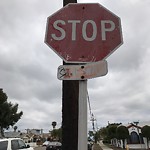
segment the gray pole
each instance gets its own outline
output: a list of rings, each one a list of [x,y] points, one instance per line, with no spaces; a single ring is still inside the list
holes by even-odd
[[[78,150],[87,150],[87,80],[83,80],[85,81],[79,81],[79,108],[78,123]]]

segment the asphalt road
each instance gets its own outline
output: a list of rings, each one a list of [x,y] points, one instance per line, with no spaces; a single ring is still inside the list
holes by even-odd
[[[39,146],[39,147],[34,148],[34,150],[46,150],[46,147]]]

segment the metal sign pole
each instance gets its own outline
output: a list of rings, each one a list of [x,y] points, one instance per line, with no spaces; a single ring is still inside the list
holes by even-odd
[[[78,113],[79,111],[78,118],[78,150],[87,150],[87,80],[80,80],[79,83],[79,108]]]

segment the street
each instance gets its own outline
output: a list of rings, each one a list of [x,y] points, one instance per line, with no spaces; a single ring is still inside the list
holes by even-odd
[[[40,147],[35,147],[34,150],[46,150],[46,147],[38,146]]]

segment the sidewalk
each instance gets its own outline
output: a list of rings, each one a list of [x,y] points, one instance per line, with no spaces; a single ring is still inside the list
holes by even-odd
[[[102,141],[99,142],[100,147],[104,150],[114,150],[110,148],[105,145],[104,145]]]
[[[92,150],[114,150],[106,146],[102,143],[102,142],[101,140],[98,144],[94,144],[92,148]]]

